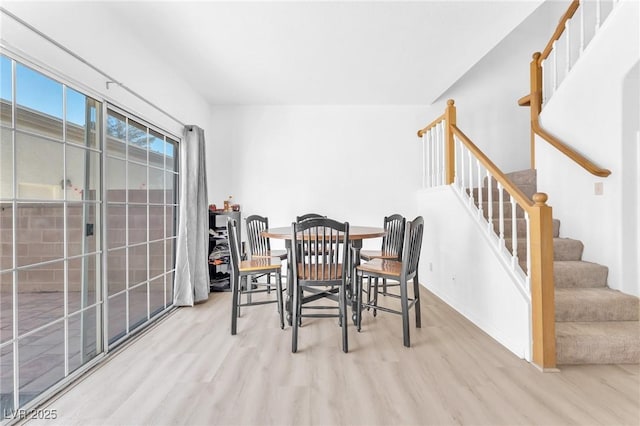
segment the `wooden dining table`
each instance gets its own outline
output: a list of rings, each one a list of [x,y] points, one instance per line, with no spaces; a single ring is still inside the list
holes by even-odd
[[[378,238],[383,237],[386,233],[385,229],[380,227],[360,226],[355,226],[349,225],[349,239],[352,250],[350,254],[354,258],[359,257],[359,252],[362,247],[362,241],[365,239]],[[286,227],[276,227],[267,229],[261,232],[261,235],[268,238],[284,240],[287,249],[291,249],[292,233],[292,226]],[[285,307],[286,313],[286,318],[289,325],[291,325],[292,312],[291,308],[291,300],[293,292],[292,283],[293,275],[290,262],[287,262],[287,286]],[[353,281],[351,275],[351,267],[349,267],[348,272],[347,295],[352,306],[354,322],[355,320],[355,313],[357,309],[356,305],[357,301],[353,294],[351,282]],[[352,264],[352,257],[349,257],[349,263]]]

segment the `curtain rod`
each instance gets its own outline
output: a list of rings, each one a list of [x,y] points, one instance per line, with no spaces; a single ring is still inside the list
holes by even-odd
[[[107,79],[106,85],[107,91],[110,84],[115,84],[171,119],[185,128],[185,124],[174,116],[147,99],[97,67],[82,57],[55,40],[45,34],[17,16],[0,6],[0,11],[60,49],[98,73]]]

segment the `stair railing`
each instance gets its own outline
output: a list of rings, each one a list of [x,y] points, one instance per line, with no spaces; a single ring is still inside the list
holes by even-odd
[[[602,168],[542,128],[539,123],[539,116],[543,106],[553,95],[575,64],[606,18],[620,0],[607,0],[584,1],[573,0],[561,18],[551,38],[541,53],[534,53],[530,68],[530,94],[525,96],[518,100],[520,106],[530,106],[531,116],[531,168],[535,168],[535,140],[538,135],[593,175],[605,177],[611,174],[610,170]],[[574,18],[577,11],[578,17]]]
[[[444,113],[418,132],[423,151],[423,167],[422,180],[424,188],[452,185],[472,214],[479,222],[492,245],[515,279],[521,292],[531,301],[533,362],[543,369],[553,369],[556,365],[554,281],[553,272],[553,235],[552,208],[546,204],[547,194],[537,192],[531,201],[457,126],[454,101],[449,99]],[[526,240],[519,241],[517,230],[517,221],[519,212],[524,218],[526,226]],[[508,203],[510,212],[505,211],[505,199]],[[506,233],[507,224],[511,224],[511,230]],[[497,212],[492,204],[498,201]],[[495,184],[497,195],[493,192]]]

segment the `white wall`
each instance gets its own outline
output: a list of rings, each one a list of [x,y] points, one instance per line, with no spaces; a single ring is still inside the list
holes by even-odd
[[[196,124],[208,131],[210,112],[208,104],[183,78],[171,71],[168,65],[173,58],[160,58],[149,53],[145,46],[133,37],[121,20],[103,4],[94,2],[23,2],[3,1],[2,6],[59,43],[84,58],[90,63],[149,100],[186,124]],[[182,136],[183,130],[180,125],[116,85],[106,88],[106,79],[99,74],[4,14],[0,13],[0,32],[3,47],[9,51],[42,66],[48,73],[53,69],[53,75],[60,77],[86,93],[109,100],[148,121],[178,136]]]
[[[531,360],[530,338],[531,318],[529,298],[513,283],[510,274],[501,261],[495,255],[477,220],[469,214],[468,210],[451,186],[422,190],[417,195],[420,212],[425,220],[424,240],[419,269],[420,282],[459,312],[519,357]],[[428,315],[427,309],[423,315]]]
[[[549,204],[553,207],[554,217],[561,220],[560,235],[582,240],[585,245],[583,259],[603,264],[609,267],[608,286],[637,296],[640,292],[635,252],[638,246],[637,172],[638,142],[636,134],[638,127],[638,104],[640,98],[637,88],[637,74],[632,78],[632,70],[636,69],[640,56],[639,35],[639,3],[635,1],[622,1],[610,16],[551,100],[544,108],[541,118],[542,126],[601,166],[611,170],[612,174],[606,178],[598,178],[588,173],[542,140],[536,142],[536,160],[539,190],[549,193]],[[603,183],[604,195],[594,195],[594,183]]]
[[[230,194],[240,204],[244,215],[259,214],[268,216],[272,225],[289,226],[296,215],[313,211],[361,225],[382,225],[383,216],[396,212],[409,216],[415,215],[414,195],[420,184],[419,157],[420,149],[416,134],[427,118],[436,114],[424,106],[247,106],[243,107],[213,107],[214,137],[208,139],[209,202],[219,205]]]

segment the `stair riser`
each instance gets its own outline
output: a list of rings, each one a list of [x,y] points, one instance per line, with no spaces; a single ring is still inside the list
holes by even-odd
[[[630,299],[622,301],[605,300],[600,300],[587,304],[577,301],[564,301],[556,300],[556,312],[555,317],[557,322],[583,322],[606,321],[638,321],[639,319],[637,299]]]
[[[579,241],[570,239],[558,238],[554,238],[554,260],[581,260],[583,251],[583,244]],[[525,261],[527,252],[526,243],[526,239],[519,239],[517,250],[519,259]],[[511,238],[505,238],[506,247],[511,251]]]
[[[588,262],[555,262],[554,267],[554,282],[556,288],[592,288],[605,287],[607,284],[608,268],[604,266]]]
[[[599,364],[637,364],[640,359],[640,341],[630,342],[625,339],[606,339],[589,336],[565,336],[557,338],[556,344],[557,354],[557,364],[562,365]]]

